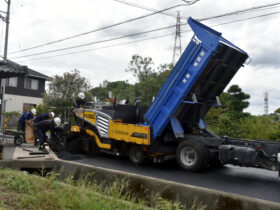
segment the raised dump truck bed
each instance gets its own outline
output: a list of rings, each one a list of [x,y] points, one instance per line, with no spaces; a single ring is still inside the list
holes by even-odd
[[[204,117],[211,105],[216,103],[216,97],[220,95],[236,73],[248,57],[247,53],[237,47],[222,37],[221,34],[206,26],[201,24],[193,19],[189,17],[188,22],[195,34],[188,46],[174,68],[169,77],[162,87],[149,110],[146,112],[145,117],[147,124],[153,127],[153,139],[160,135],[172,118],[175,124],[181,123],[182,127],[191,126],[199,123],[200,118]]]
[[[243,64],[248,57],[247,53],[237,47],[222,37],[221,34],[206,26],[201,24],[193,19],[189,17],[188,22],[195,34],[181,57],[174,68],[169,77],[159,92],[152,105],[145,115],[146,124],[152,126],[153,130],[153,138],[159,137],[169,122],[177,125],[177,129],[181,127],[181,137],[184,132],[182,128],[191,127],[199,123],[199,120],[205,116],[211,105],[216,103],[216,97],[221,94],[238,70]]]

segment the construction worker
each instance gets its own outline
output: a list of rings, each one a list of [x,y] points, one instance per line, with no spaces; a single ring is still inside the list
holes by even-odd
[[[75,107],[77,108],[81,108],[87,104],[87,102],[85,100],[85,94],[82,92],[81,91],[78,95],[78,97],[75,101]]]
[[[40,114],[34,119],[33,123],[37,123],[41,121],[51,119],[55,117],[55,116],[54,112],[49,112],[51,113],[44,113]]]
[[[53,132],[55,128],[55,126],[59,126],[61,123],[61,119],[57,117],[52,120],[44,120],[34,124],[34,128],[37,135],[40,141],[39,150],[46,152],[45,146],[44,144],[47,139],[47,137],[46,132],[49,131]]]
[[[34,117],[36,114],[36,109],[34,108],[29,111],[31,112],[27,112],[23,114],[20,118],[18,122],[18,130],[25,132],[25,123],[26,123],[30,122],[31,124],[30,120],[34,119]]]
[[[92,105],[91,103],[86,101],[85,99],[86,97],[84,93],[82,92],[81,91],[78,95],[78,97],[75,101],[75,107],[78,108],[82,108],[86,106],[90,106]]]
[[[44,113],[40,114],[35,118],[33,122],[34,132],[34,145],[37,146],[39,144],[38,139],[39,138],[36,133],[34,124],[44,120],[48,120],[54,118],[55,116],[54,112],[49,112],[51,113]]]

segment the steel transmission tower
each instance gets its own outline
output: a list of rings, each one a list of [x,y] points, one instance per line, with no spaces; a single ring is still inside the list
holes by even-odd
[[[180,12],[178,10],[177,14],[176,23],[176,27],[175,40],[174,44],[173,57],[172,61],[173,65],[175,65],[178,59],[181,55],[182,52],[181,47],[181,29],[180,18],[181,20],[180,16]]]
[[[264,114],[267,115],[268,115],[269,111],[268,110],[268,92],[265,92],[264,95]]]

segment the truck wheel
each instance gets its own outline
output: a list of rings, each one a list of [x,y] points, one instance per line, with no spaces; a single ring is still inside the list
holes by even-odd
[[[177,162],[181,169],[188,171],[198,171],[202,169],[206,166],[207,158],[207,151],[205,146],[201,143],[185,141],[181,143],[180,143],[177,148],[176,155]]]
[[[20,146],[23,142],[23,138],[19,136],[15,136],[14,139],[14,145],[16,146]]]
[[[129,157],[130,159],[134,164],[139,165],[143,163],[145,159],[145,155],[143,150],[138,146],[134,145],[129,148]]]

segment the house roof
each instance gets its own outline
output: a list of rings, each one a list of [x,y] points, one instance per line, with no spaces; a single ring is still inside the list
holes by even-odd
[[[18,76],[24,76],[28,74],[28,68],[26,66],[22,66],[9,60],[5,62],[6,61],[2,61],[4,60],[0,61],[0,78],[6,78]]]
[[[31,69],[26,66],[24,66],[9,60],[6,61],[8,62],[2,61],[0,61],[0,78],[5,78],[19,76],[25,76],[38,78],[45,79],[49,79],[49,77],[45,75]]]
[[[46,79],[48,79],[51,78],[46,75],[42,74],[38,72],[28,68],[28,75],[27,76],[39,78]]]

